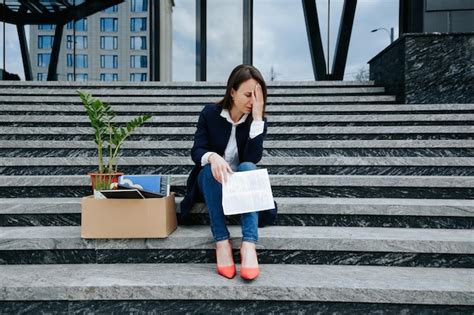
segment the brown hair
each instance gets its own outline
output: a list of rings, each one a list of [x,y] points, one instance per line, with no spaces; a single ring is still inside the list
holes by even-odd
[[[228,79],[227,83],[226,92],[224,98],[217,103],[221,107],[230,111],[233,101],[231,95],[231,90],[234,89],[235,91],[239,89],[240,85],[244,82],[250,79],[254,79],[260,84],[262,91],[264,101],[263,110],[263,116],[265,116],[265,109],[267,101],[267,89],[266,84],[263,77],[258,69],[251,65],[247,65],[241,64],[233,69]]]

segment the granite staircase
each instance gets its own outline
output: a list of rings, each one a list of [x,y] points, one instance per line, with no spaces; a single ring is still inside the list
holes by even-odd
[[[181,199],[192,162],[189,156],[198,115],[204,104],[218,99],[225,93],[222,83],[128,83],[0,82],[0,314],[29,313],[187,313],[394,314],[473,314],[474,307],[474,104],[396,104],[394,98],[372,82],[278,82],[270,85],[267,112],[269,127],[261,167],[269,169],[274,195],[281,208],[275,226],[260,228],[259,256],[262,272],[257,280],[249,284],[238,278],[228,280],[216,275],[212,242],[205,205],[196,205],[188,219],[167,239],[104,240],[85,240],[80,238],[80,197],[90,194],[88,172],[95,170],[95,150],[87,118],[76,93],[77,89],[86,90],[112,104],[121,121],[128,121],[130,116],[149,112],[154,117],[126,143],[119,163],[121,171],[131,174],[172,174],[172,191]],[[238,218],[230,217],[236,259],[238,263],[239,234]]]

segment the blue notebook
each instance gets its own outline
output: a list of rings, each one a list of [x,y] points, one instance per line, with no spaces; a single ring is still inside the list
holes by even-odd
[[[158,193],[160,192],[161,180],[161,175],[123,175],[119,177],[118,184],[125,187],[131,188],[135,188],[146,191]]]
[[[141,191],[153,193],[165,196],[169,196],[169,176],[153,175],[121,175],[118,180],[118,185],[122,187],[139,189]]]

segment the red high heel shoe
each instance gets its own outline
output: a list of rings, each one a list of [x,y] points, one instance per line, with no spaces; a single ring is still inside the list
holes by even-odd
[[[258,267],[247,268],[242,266],[240,270],[240,275],[242,279],[247,280],[253,280],[258,277],[260,272],[260,268]],[[240,252],[241,256],[241,264],[242,262],[242,248]]]
[[[234,263],[233,265],[227,266],[221,266],[217,265],[217,273],[229,279],[231,279],[235,277],[236,273],[236,268]]]
[[[236,267],[234,262],[232,265],[226,266],[219,266],[217,263],[217,247],[216,249],[216,263],[217,267],[216,269],[218,274],[222,275],[222,276],[227,278],[230,279],[234,278],[236,274]],[[232,250],[232,245],[231,247],[231,252]]]

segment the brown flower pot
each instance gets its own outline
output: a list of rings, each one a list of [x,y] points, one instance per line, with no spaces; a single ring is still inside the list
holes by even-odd
[[[118,172],[114,173],[89,173],[88,175],[91,177],[92,187],[94,191],[98,190],[107,189],[117,189],[118,177],[124,175],[124,173]]]

